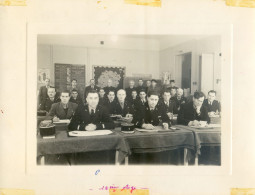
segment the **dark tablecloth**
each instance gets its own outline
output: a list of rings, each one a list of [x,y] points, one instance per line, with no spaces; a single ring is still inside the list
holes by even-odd
[[[130,149],[132,151],[136,153],[144,153],[159,152],[181,148],[188,148],[194,150],[195,150],[195,146],[193,133],[191,131],[183,129],[179,129],[181,130],[177,130],[174,132],[140,132],[135,130],[135,133],[131,134],[129,134],[123,133],[119,131],[119,134],[124,137],[126,142]]]
[[[216,127],[211,129],[198,129],[186,126],[181,125],[177,125],[178,128],[185,129],[190,131],[193,132],[195,141],[196,150],[198,154],[200,154],[200,150],[201,146],[220,146],[221,144],[221,129],[220,127]]]
[[[121,137],[118,133],[114,132],[112,133],[114,134],[98,136],[80,137],[70,137],[68,136],[66,131],[57,131],[56,134],[56,138],[54,139],[44,139],[39,135],[38,134],[37,141],[37,156],[51,154],[56,154],[73,153],[84,152],[101,151],[110,150],[114,150],[114,149],[119,151],[119,162],[122,162],[126,156],[130,155],[129,147],[127,146],[125,141],[123,137]]]

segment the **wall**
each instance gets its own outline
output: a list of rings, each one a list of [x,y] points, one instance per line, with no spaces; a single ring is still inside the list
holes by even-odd
[[[160,75],[159,66],[159,53],[156,51],[130,50],[118,49],[107,49],[75,47],[62,46],[38,45],[38,68],[49,68],[50,70],[51,82],[54,86],[54,63],[75,64],[86,64],[86,83],[88,84],[92,76],[93,65],[114,66],[121,66],[126,67],[126,76],[132,76],[133,73],[139,74],[152,74],[152,77],[158,79]]]
[[[216,79],[221,79],[221,72],[220,68],[221,64],[221,60],[219,54],[221,49],[220,40],[220,36],[211,36],[198,40],[194,40],[163,50],[160,51],[160,69],[165,71],[169,71],[171,74],[172,79],[176,79],[175,64],[176,57],[174,56],[179,55],[185,53],[192,52],[192,62],[191,67],[192,71],[191,76],[191,93],[193,93],[200,88],[198,84],[194,85],[193,82],[199,83],[199,71],[198,67],[199,63],[199,56],[203,53],[214,53],[215,55],[215,61],[214,68],[215,80],[214,78],[215,86],[215,90],[220,91],[220,83],[218,84],[216,83]],[[218,98],[220,98],[220,93],[218,93]]]

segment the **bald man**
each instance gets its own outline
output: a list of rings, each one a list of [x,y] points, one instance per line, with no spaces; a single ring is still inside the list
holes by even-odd
[[[126,100],[126,91],[122,89],[121,89],[117,91],[117,99],[113,107],[113,113],[118,115],[122,115],[124,117],[132,117],[134,113],[134,109],[130,103]]]

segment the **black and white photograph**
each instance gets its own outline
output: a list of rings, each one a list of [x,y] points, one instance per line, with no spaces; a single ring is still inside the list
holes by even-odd
[[[180,166],[221,166],[221,100],[222,92],[221,85],[222,41],[220,35],[182,35],[116,35],[60,34],[56,35],[46,34],[37,34],[37,80],[35,80],[37,87],[37,112],[33,114],[37,115],[37,153],[36,160],[38,166],[51,165],[73,166],[78,165],[157,165]]]

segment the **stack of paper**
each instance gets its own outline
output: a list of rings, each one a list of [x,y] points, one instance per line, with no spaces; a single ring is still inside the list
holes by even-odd
[[[69,132],[69,136],[76,136],[74,137],[78,136],[76,137],[81,136],[91,136],[106,135],[110,134],[113,132],[110,130],[97,130],[93,131],[71,131]]]

